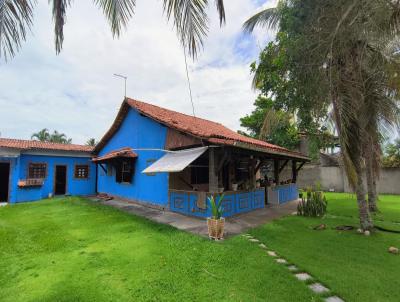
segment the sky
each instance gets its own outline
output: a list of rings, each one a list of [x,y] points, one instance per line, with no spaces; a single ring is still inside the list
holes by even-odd
[[[124,98],[124,84],[122,79],[114,77],[114,73],[127,75],[127,96],[187,114],[192,114],[185,69],[184,54],[171,22],[169,24],[162,12],[162,0],[138,0],[134,17],[119,39],[113,39],[109,26],[101,11],[89,0],[74,1],[67,13],[67,22],[64,28],[64,40],[63,49],[59,56],[55,54],[51,8],[46,0],[39,0],[35,10],[34,25],[31,33],[15,58],[7,62],[0,60],[0,137],[29,139],[32,134],[44,128],[65,133],[74,143],[83,144],[92,136],[98,141],[111,125]],[[251,112],[257,94],[251,87],[250,63],[256,60],[260,51],[275,35],[271,32],[260,29],[251,35],[242,33],[242,24],[251,15],[263,8],[275,6],[277,0],[225,0],[227,23],[220,29],[217,13],[212,0],[209,9],[210,29],[203,48],[196,61],[189,59],[188,64],[196,116],[219,122],[234,130],[240,129],[239,118]]]

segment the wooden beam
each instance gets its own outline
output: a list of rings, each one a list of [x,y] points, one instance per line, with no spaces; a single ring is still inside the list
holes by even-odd
[[[297,171],[298,173],[297,166],[297,162],[294,160],[292,160],[292,183],[296,183],[297,181]]]
[[[304,162],[300,162],[302,163],[296,168],[297,172],[303,167],[306,162],[302,161]]]
[[[223,156],[219,162],[218,165],[218,171],[217,169],[218,173],[223,167],[226,161],[229,157],[229,155],[226,149],[224,147],[223,151],[224,149],[224,153]]]
[[[279,173],[283,172],[282,171],[288,163],[290,161],[288,160],[287,159],[279,169]]]
[[[207,150],[209,150],[209,192],[213,193],[217,193],[218,191],[218,173],[217,173],[215,164],[216,162],[216,152],[215,148],[211,147]]]
[[[280,163],[279,160],[275,159],[274,162],[274,180],[277,185],[279,184],[279,173],[280,175],[279,167]]]

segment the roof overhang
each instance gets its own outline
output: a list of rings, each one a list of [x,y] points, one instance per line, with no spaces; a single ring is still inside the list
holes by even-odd
[[[109,152],[102,156],[98,157],[92,159],[93,162],[102,163],[109,161],[111,161],[121,159],[134,159],[138,157],[138,156],[133,150],[133,149],[126,147],[128,148],[124,148],[117,150],[116,150]]]
[[[149,173],[172,172],[179,172],[183,170],[188,166],[195,160],[201,156],[208,148],[206,145],[205,147],[201,147],[181,150],[179,151],[171,151],[169,152],[151,165],[141,172],[143,173]]]

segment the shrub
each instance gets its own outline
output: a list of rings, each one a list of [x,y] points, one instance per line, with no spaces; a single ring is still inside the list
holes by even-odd
[[[223,213],[222,205],[222,201],[224,197],[224,194],[223,194],[219,196],[218,197],[218,201],[217,198],[213,195],[209,197],[208,197],[211,207],[212,218],[217,220],[221,218]]]
[[[327,207],[327,201],[322,191],[312,191],[309,187],[307,190],[306,198],[302,197],[302,198],[297,207],[297,214],[301,216],[314,217],[320,217],[324,215],[325,215]]]

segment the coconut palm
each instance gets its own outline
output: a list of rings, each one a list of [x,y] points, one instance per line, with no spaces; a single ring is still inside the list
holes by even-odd
[[[297,72],[315,74],[324,79],[327,90],[325,101],[332,103],[336,127],[338,131],[341,144],[344,165],[349,181],[356,191],[361,225],[362,229],[371,229],[373,225],[365,195],[362,173],[365,162],[367,167],[368,183],[371,189],[379,166],[379,146],[382,128],[395,125],[398,114],[397,103],[399,86],[396,78],[400,69],[398,63],[385,53],[385,48],[395,40],[400,24],[400,5],[396,1],[376,0],[351,1],[341,0],[321,0],[307,1],[281,0],[276,8],[267,9],[250,18],[244,25],[245,30],[251,31],[258,25],[274,28],[282,28],[282,20],[287,20],[289,11],[293,11],[292,20],[284,24],[283,30],[288,33],[286,37],[297,36],[299,54],[295,66]]]
[[[91,138],[87,140],[86,143],[87,146],[96,146],[97,143],[95,138]]]
[[[67,137],[64,133],[61,133],[56,130],[54,130],[52,134],[51,133],[48,141],[51,142],[55,143],[70,144],[72,143],[72,139]]]
[[[208,29],[207,9],[209,5],[209,0],[163,0],[163,9],[166,16],[167,20],[173,19],[174,26],[177,33],[183,46],[188,49],[190,54],[195,57],[199,49],[203,45],[203,40],[207,33]],[[31,28],[33,24],[33,14],[36,0],[0,0],[0,57],[8,58],[13,57],[20,48],[22,43],[26,38],[27,33]],[[123,29],[126,29],[128,23],[134,14],[136,0],[93,0],[94,5],[101,9],[109,23],[114,37],[119,37]],[[66,14],[69,7],[73,4],[73,0],[48,0],[52,7],[52,12],[54,24],[55,44],[56,53],[60,52],[62,48],[64,37],[63,31],[66,20]],[[215,0],[216,7],[219,15],[220,26],[225,22],[225,13],[223,0]]]
[[[37,132],[32,134],[31,139],[35,140],[44,141],[49,141],[50,135],[50,134],[47,128],[45,128]]]

